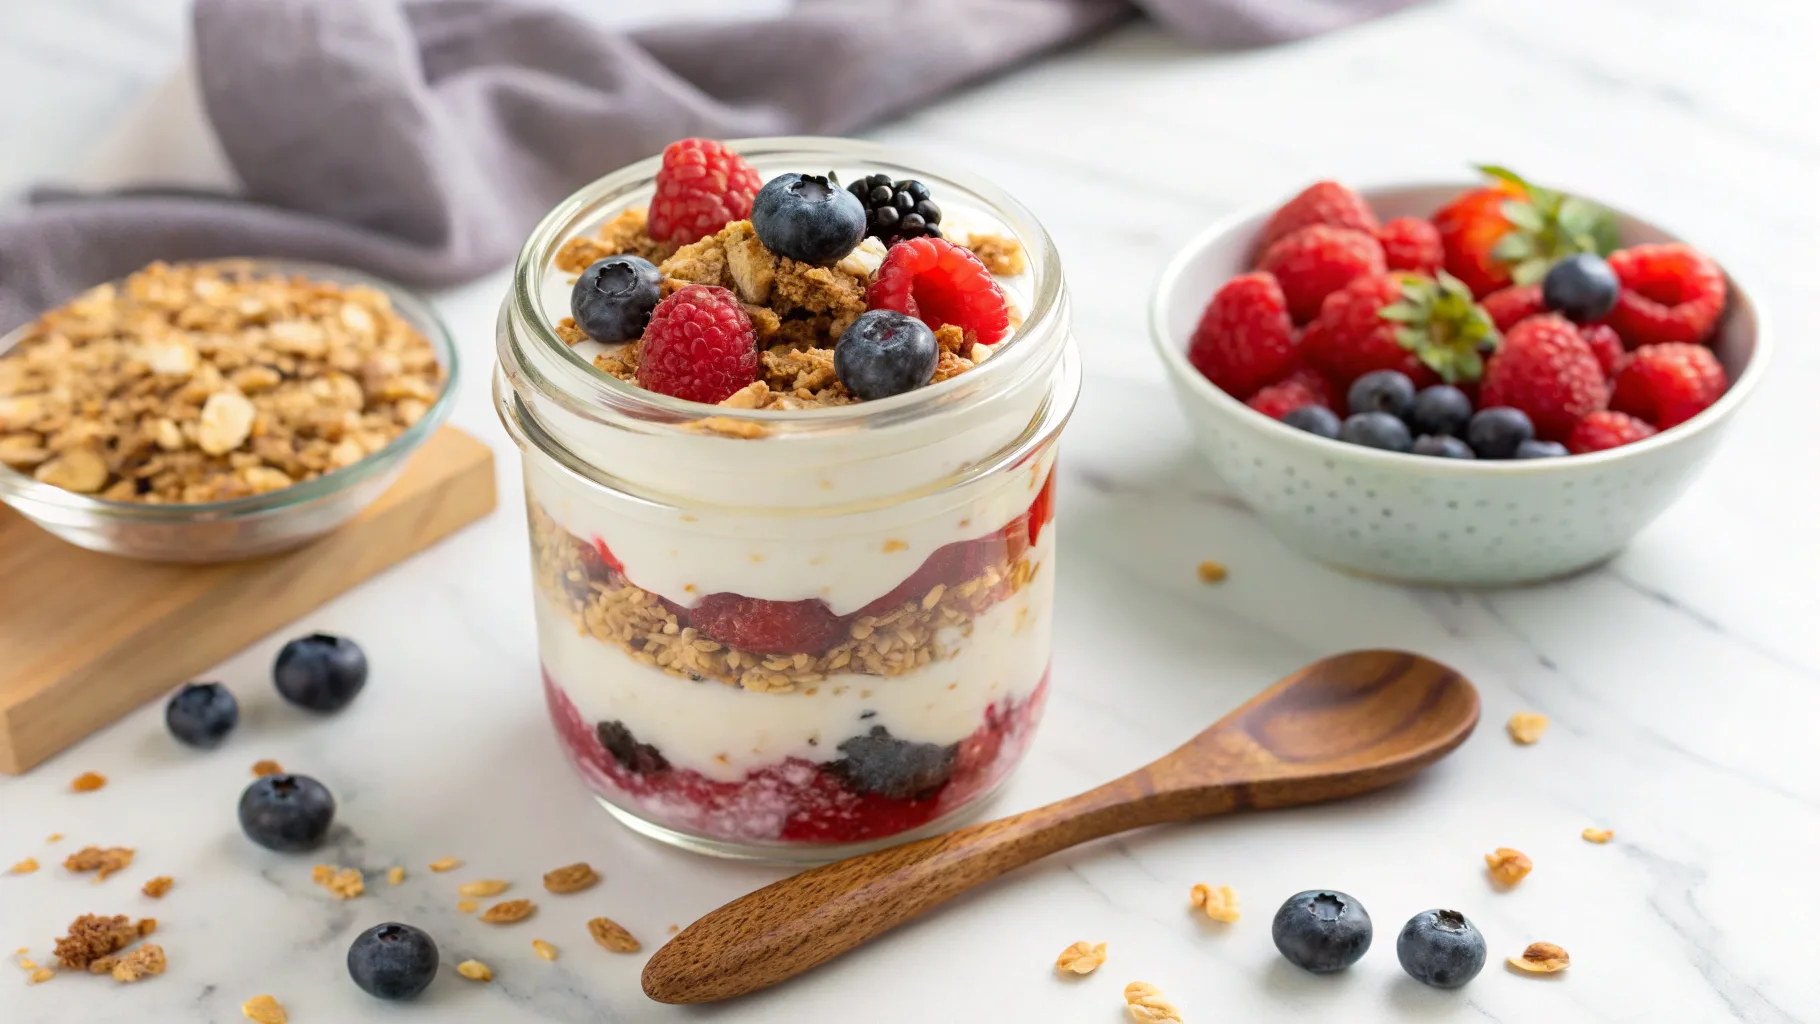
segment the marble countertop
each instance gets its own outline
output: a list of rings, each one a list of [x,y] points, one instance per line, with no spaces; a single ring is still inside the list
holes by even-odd
[[[1053,701],[1032,755],[996,805],[1010,812],[1090,787],[1159,755],[1296,665],[1347,647],[1403,646],[1455,665],[1481,688],[1486,723],[1463,748],[1410,784],[1347,804],[1143,831],[1055,856],[789,985],[732,1005],[681,1010],[646,1002],[637,988],[643,956],[609,956],[587,942],[584,919],[608,913],[646,942],[783,872],[687,856],[634,837],[593,805],[552,744],[538,687],[516,454],[492,417],[483,374],[470,374],[454,419],[499,450],[502,510],[435,549],[355,590],[211,671],[240,695],[245,720],[225,749],[202,756],[173,745],[150,706],[24,777],[0,779],[0,864],[36,856],[44,871],[0,878],[0,947],[48,960],[50,939],[83,911],[157,916],[170,972],[134,987],[74,976],[33,987],[0,971],[0,1019],[12,1024],[82,1021],[236,1021],[244,999],[271,992],[299,1024],[412,1021],[1121,1021],[1124,983],[1152,981],[1194,1021],[1820,1021],[1812,909],[1820,904],[1820,646],[1815,639],[1820,461],[1806,441],[1820,384],[1815,243],[1820,240],[1820,122],[1812,117],[1818,13],[1802,0],[1715,5],[1688,0],[1453,0],[1308,44],[1262,52],[1195,53],[1141,25],[985,85],[870,134],[969,164],[1019,194],[1053,231],[1067,266],[1089,379],[1060,464],[1061,567]],[[1779,365],[1699,484],[1610,565],[1553,585],[1485,592],[1407,589],[1349,578],[1311,564],[1276,542],[1197,462],[1140,326],[1148,285],[1173,250],[1214,217],[1325,175],[1366,182],[1460,174],[1471,159],[1490,159],[1665,219],[1762,283],[1781,341]],[[347,839],[316,857],[278,858],[247,844],[234,827],[234,798],[261,757],[322,778],[338,793]],[[497,974],[484,988],[446,973],[414,1007],[381,1006],[347,983],[343,951],[358,930],[384,919],[413,921],[439,936],[446,964],[476,956]],[[1377,946],[1343,976],[1310,977],[1280,961],[1267,935],[1271,911],[1289,893],[1320,885],[1356,894],[1378,921]],[[366,645],[376,672],[365,694],[340,717],[311,720],[276,700],[267,672],[282,640],[312,628],[347,633]],[[456,913],[452,879],[423,869],[443,855],[528,887],[547,868],[586,858],[606,877],[588,897],[549,900],[529,925],[493,930]],[[1393,954],[1395,929],[1418,909],[1459,907],[1487,933],[1494,964],[1463,991],[1430,991],[1403,977]],[[71,97],[63,119],[43,89],[0,125],[31,171],[52,171],[104,111],[112,82]],[[181,45],[163,0],[109,0],[103,54]],[[473,364],[487,362],[502,274],[435,297]],[[410,873],[343,904],[310,883],[316,860]],[[98,887],[55,866],[73,847],[136,846],[133,868]],[[1575,962],[1562,976],[1522,977],[1495,963],[1534,939],[1561,943]],[[1110,943],[1110,960],[1096,975],[1065,983],[1050,973],[1055,953],[1078,938]],[[1186,894],[1200,880],[1236,890],[1244,917],[1228,927],[1196,920]],[[1514,892],[1493,890],[1480,855],[1500,845],[1524,849],[1537,867]],[[1514,746],[1500,725],[1519,709],[1548,713],[1554,725],[1535,747]],[[62,53],[42,29],[13,34],[1,56]],[[68,780],[90,769],[113,780],[97,794],[72,795]],[[1203,558],[1231,567],[1221,586],[1196,582]],[[137,894],[154,874],[177,880],[162,902]],[[140,53],[114,73],[163,73]],[[533,956],[533,936],[562,948],[554,964]],[[1588,825],[1616,830],[1609,846],[1581,841]]]

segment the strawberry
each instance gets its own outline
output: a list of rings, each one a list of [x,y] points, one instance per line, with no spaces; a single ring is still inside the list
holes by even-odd
[[[1294,338],[1283,292],[1272,274],[1254,271],[1234,278],[1222,286],[1205,308],[1191,338],[1187,358],[1211,383],[1237,398],[1246,398],[1264,385],[1279,379],[1291,368],[1295,355]]]
[[[1701,343],[1708,340],[1726,302],[1726,282],[1722,271],[1712,259],[1680,242],[1637,246],[1611,253],[1608,262],[1622,285],[1616,306],[1604,321],[1618,331],[1628,348],[1665,343]]]
[[[1480,391],[1480,407],[1511,406],[1529,415],[1538,436],[1547,440],[1564,441],[1582,416],[1605,409],[1609,397],[1604,372],[1575,325],[1554,313],[1525,318],[1507,334],[1486,365]]]
[[[1624,354],[1623,344],[1617,332],[1606,324],[1582,324],[1579,328],[1582,337],[1592,350],[1607,378],[1611,378],[1615,373]]]
[[[847,636],[847,628],[822,600],[778,601],[749,598],[727,592],[706,596],[689,614],[689,623],[704,635],[720,643],[743,650],[769,654],[819,654]]]
[[[1658,429],[1665,430],[1686,421],[1716,402],[1729,385],[1725,371],[1711,350],[1703,346],[1685,343],[1665,343],[1643,347],[1625,357],[1619,367],[1613,385],[1611,408],[1651,423]]]
[[[1385,267],[1383,249],[1374,236],[1361,231],[1317,224],[1298,229],[1272,243],[1259,260],[1259,269],[1273,274],[1281,286],[1292,319],[1299,324],[1311,321],[1319,312],[1324,298],[1359,276],[1384,273]]]
[[[1507,331],[1523,319],[1546,311],[1540,285],[1510,285],[1484,296],[1479,301],[1500,332]]]
[[[1384,223],[1377,233],[1377,237],[1384,249],[1387,268],[1391,270],[1406,270],[1431,275],[1440,268],[1445,256],[1438,231],[1430,221],[1414,217],[1399,217]]]
[[[1570,453],[1578,455],[1605,450],[1640,441],[1657,433],[1656,429],[1645,422],[1623,413],[1612,411],[1601,411],[1588,414],[1575,424],[1565,443]]]
[[[1322,181],[1309,186],[1276,211],[1267,222],[1260,236],[1257,247],[1260,252],[1279,239],[1301,228],[1316,224],[1347,228],[1375,234],[1379,226],[1378,220],[1362,196],[1346,186],[1334,181]]]
[[[1483,297],[1511,282],[1524,285],[1538,283],[1555,261],[1576,252],[1610,253],[1617,245],[1616,217],[1609,211],[1583,199],[1530,184],[1510,170],[1482,164],[1478,169],[1493,179],[1491,185],[1466,192],[1442,208],[1432,218],[1442,240],[1445,270],[1467,283],[1475,296]]]
[[[1306,389],[1315,397],[1316,403],[1338,412],[1338,397],[1332,382],[1322,374],[1310,366],[1298,366],[1277,384],[1296,384]]]

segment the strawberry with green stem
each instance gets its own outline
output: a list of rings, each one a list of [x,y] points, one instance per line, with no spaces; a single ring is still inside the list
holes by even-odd
[[[1589,200],[1532,184],[1508,169],[1493,165],[1477,165],[1477,169],[1494,179],[1488,186],[1464,193],[1437,212],[1433,219],[1441,237],[1445,268],[1468,285],[1476,296],[1482,297],[1509,284],[1524,285],[1538,283],[1555,261],[1581,251],[1607,255],[1618,247],[1616,215]]]
[[[1395,340],[1448,383],[1476,382],[1483,374],[1485,354],[1497,346],[1500,335],[1489,314],[1475,302],[1472,293],[1463,282],[1442,270],[1434,278],[1409,276],[1402,286],[1402,299],[1377,311],[1380,318],[1395,324]]]

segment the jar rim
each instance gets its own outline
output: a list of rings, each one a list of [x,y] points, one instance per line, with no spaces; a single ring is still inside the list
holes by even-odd
[[[963,189],[1011,228],[1031,259],[1032,301],[1023,321],[985,363],[945,381],[884,399],[809,409],[736,409],[677,398],[644,389],[600,371],[561,339],[542,302],[543,279],[561,245],[620,198],[649,184],[661,164],[661,154],[643,159],[595,180],[556,205],[537,225],[518,254],[510,293],[501,311],[500,357],[515,389],[528,383],[542,400],[554,401],[571,414],[599,422],[606,415],[674,429],[709,418],[758,426],[766,439],[811,436],[898,425],[991,396],[1047,365],[1068,334],[1052,326],[1066,320],[1065,291],[1059,255],[1050,236],[1030,211],[998,187],[968,172],[951,169],[879,143],[823,136],[781,136],[729,140],[722,143],[749,159],[807,153],[905,171]],[[547,358],[523,359],[526,343]]]

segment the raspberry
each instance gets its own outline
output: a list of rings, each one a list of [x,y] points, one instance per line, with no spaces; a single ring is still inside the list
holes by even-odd
[[[636,379],[639,386],[667,395],[710,404],[719,402],[752,383],[757,377],[756,333],[746,311],[733,293],[717,286],[687,285],[656,304],[642,338]]]
[[[1295,342],[1283,292],[1274,277],[1261,271],[1235,276],[1218,290],[1203,312],[1190,341],[1188,359],[1213,385],[1242,400],[1264,385],[1282,378],[1295,359]]]
[[[1643,421],[1623,413],[1611,411],[1601,411],[1588,414],[1575,424],[1565,443],[1571,454],[1584,454],[1614,448],[1642,440],[1657,433],[1656,429]]]
[[[1708,339],[1726,303],[1726,284],[1722,271],[1711,258],[1682,243],[1639,245],[1612,253],[1607,259],[1622,286],[1617,305],[1604,321],[1616,329],[1628,348],[1665,343],[1701,343]]]
[[[1444,254],[1438,230],[1429,221],[1413,217],[1400,217],[1387,222],[1375,233],[1384,250],[1387,269],[1404,270],[1433,274],[1442,265]]]
[[[1262,251],[1279,239],[1301,228],[1316,224],[1352,229],[1375,235],[1379,227],[1378,219],[1362,196],[1346,186],[1333,181],[1322,181],[1309,186],[1274,213],[1264,227],[1258,243],[1258,250]]]
[[[1056,482],[1056,470],[1053,464],[1044,484],[1027,512],[1029,544],[1037,543],[1042,530],[1055,516],[1054,498]]]
[[[1366,372],[1382,369],[1397,369],[1415,378],[1422,367],[1414,354],[1400,343],[1398,335],[1399,324],[1379,316],[1381,310],[1402,300],[1405,275],[1390,273],[1361,277],[1324,299],[1320,315],[1305,331],[1300,348],[1305,359],[1313,368],[1340,385],[1347,385]]]
[[[1338,410],[1337,392],[1329,379],[1310,366],[1298,366],[1277,384],[1298,384],[1308,390],[1316,398],[1316,403],[1331,410]]]
[[[1280,420],[1290,412],[1309,405],[1328,406],[1321,399],[1321,395],[1302,380],[1286,380],[1261,389],[1246,402],[1247,406],[1272,418]]]
[[[1598,360],[1602,370],[1608,379],[1614,375],[1624,354],[1623,344],[1617,332],[1606,324],[1582,324],[1579,329],[1581,336],[1587,343]]]
[[[846,626],[820,598],[797,601],[777,601],[749,598],[728,592],[706,596],[689,614],[689,623],[706,636],[723,644],[749,651],[770,654],[819,654],[847,636]]]
[[[757,172],[739,155],[713,140],[689,137],[672,143],[663,152],[661,167],[655,177],[656,192],[648,208],[648,231],[653,239],[678,245],[688,245],[750,215],[753,199],[763,184]]]
[[[1703,346],[1684,343],[1667,343],[1641,348],[1624,359],[1617,372],[1613,385],[1611,408],[1651,423],[1658,429],[1665,430],[1688,420],[1714,403],[1726,390],[1728,383],[1725,371],[1711,351]]]
[[[1542,291],[1539,285],[1516,286],[1512,285],[1490,293],[1478,301],[1500,331],[1508,331],[1523,319],[1546,311],[1542,297]]]
[[[1360,231],[1317,224],[1298,229],[1271,244],[1260,259],[1258,268],[1274,275],[1282,288],[1292,319],[1299,324],[1316,318],[1326,296],[1361,276],[1384,273],[1385,267],[1383,248],[1373,236]]]
[[[889,309],[917,317],[934,330],[951,323],[973,332],[979,343],[990,345],[1001,341],[1010,329],[1010,316],[1004,293],[989,271],[972,252],[941,237],[923,237],[903,240],[890,248],[867,294],[868,309]]]
[[[1553,313],[1527,318],[1513,328],[1488,362],[1481,385],[1480,402],[1482,407],[1511,406],[1529,415],[1539,438],[1560,441],[1567,437],[1581,417],[1604,409],[1609,397],[1604,375],[1594,354],[1571,322]]]

